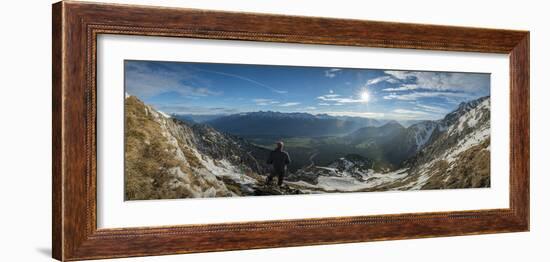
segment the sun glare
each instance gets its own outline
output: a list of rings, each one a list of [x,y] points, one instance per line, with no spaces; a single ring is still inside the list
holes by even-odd
[[[362,91],[360,94],[360,99],[365,103],[367,103],[369,100],[370,96],[368,92],[369,91]]]

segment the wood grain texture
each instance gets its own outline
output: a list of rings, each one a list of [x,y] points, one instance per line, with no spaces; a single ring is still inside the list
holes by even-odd
[[[529,32],[519,31],[366,21],[224,12],[186,9],[71,2],[60,2],[53,5],[53,60],[52,122],[53,184],[53,257],[60,260],[74,260],[213,251],[368,241],[523,231],[529,230]],[[433,50],[502,53],[510,55],[511,115],[510,154],[510,208],[488,210],[328,218],[239,223],[172,226],[145,228],[97,229],[96,210],[96,46],[98,34],[119,34],[274,42]]]
[[[529,167],[530,128],[529,99],[530,93],[529,89],[530,81],[529,32],[525,36],[510,53],[510,102],[511,106],[510,111],[510,160],[510,179],[511,189],[510,207],[516,212],[516,216],[521,219],[528,229],[529,225],[530,200],[529,197],[530,188]]]
[[[52,63],[52,153],[52,193],[52,256],[57,258],[62,256],[62,225],[63,221],[62,206],[63,201],[62,178],[62,152],[61,148],[62,134],[62,97],[61,93],[62,89],[61,81],[62,71],[62,43],[63,43],[61,30],[62,26],[61,11],[61,5],[54,5],[52,9]]]

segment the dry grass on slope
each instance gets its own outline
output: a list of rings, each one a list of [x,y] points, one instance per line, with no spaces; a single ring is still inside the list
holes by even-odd
[[[232,193],[219,181],[213,175],[196,173],[203,167],[200,161],[190,147],[183,140],[183,133],[191,131],[175,123],[170,119],[163,118],[135,97],[128,97],[125,102],[125,118],[126,122],[125,131],[125,200],[166,199],[217,196],[228,196]],[[177,142],[172,144],[166,136],[174,137]],[[178,156],[177,150],[181,150],[181,154]]]
[[[125,199],[127,200],[163,198],[173,194],[173,192],[165,192],[164,188],[169,188],[164,185],[171,179],[170,168],[178,166],[178,163],[170,152],[174,151],[160,132],[160,125],[155,122],[151,113],[146,112],[144,104],[135,97],[130,97],[126,99],[125,118],[126,122],[125,131]]]
[[[468,149],[458,155],[452,165],[445,168],[438,168],[434,170],[435,174],[429,178],[426,184],[421,188],[424,189],[478,188],[490,187],[490,151],[484,149],[490,145],[490,139],[486,139],[485,141]]]

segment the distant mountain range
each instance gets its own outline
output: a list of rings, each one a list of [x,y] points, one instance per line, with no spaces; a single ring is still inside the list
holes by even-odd
[[[233,134],[246,136],[253,135],[303,136],[322,136],[341,135],[350,133],[362,127],[383,125],[391,120],[346,116],[333,116],[326,114],[292,113],[287,113],[268,111],[260,111],[256,112],[251,112],[227,115],[208,115],[186,114],[172,114],[171,117],[190,123],[205,123],[219,130]],[[422,120],[403,120],[398,123],[406,127],[424,121]]]
[[[314,115],[306,113],[284,113],[268,111],[266,112],[255,112],[239,114],[220,117],[206,122],[205,123],[219,130],[233,134],[246,136],[255,135],[275,135],[284,137],[305,136],[322,136],[343,135],[362,127],[380,125],[380,122],[374,119],[364,118],[343,118],[326,115]]]

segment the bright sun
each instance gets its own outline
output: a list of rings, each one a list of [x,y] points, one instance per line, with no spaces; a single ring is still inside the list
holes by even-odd
[[[369,100],[370,96],[368,92],[369,91],[362,91],[360,94],[360,99],[365,103],[367,103]]]

